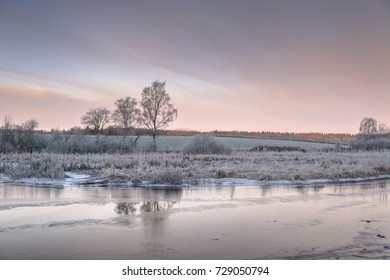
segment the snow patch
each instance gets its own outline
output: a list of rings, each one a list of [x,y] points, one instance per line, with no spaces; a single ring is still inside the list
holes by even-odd
[[[198,180],[196,185],[219,186],[300,186],[332,184],[360,183],[385,180],[390,180],[390,175],[381,175],[379,176],[363,178],[353,178],[331,179],[319,179],[297,180],[266,180],[262,181],[246,179],[234,178],[223,178],[219,179],[211,178]]]
[[[29,178],[22,178],[13,180],[10,177],[0,173],[0,183],[13,183],[34,185],[45,186],[78,186],[83,184],[90,183],[90,175],[72,172],[65,172],[66,179],[57,179],[39,178],[35,177]],[[93,183],[101,183],[101,180],[92,180]]]
[[[65,175],[66,177],[64,181],[64,186],[69,186],[80,185],[87,182],[90,178],[91,176],[87,174],[71,172],[65,172]]]
[[[0,173],[0,183],[6,183],[11,181],[10,177]]]

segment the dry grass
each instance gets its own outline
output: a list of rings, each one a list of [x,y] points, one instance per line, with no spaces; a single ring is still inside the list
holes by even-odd
[[[359,152],[327,152],[313,151],[308,153],[296,152],[234,152],[228,155],[185,155],[181,153],[115,154],[94,154],[80,155],[58,154],[0,154],[0,172],[13,178],[28,177],[63,178],[66,171],[72,171],[90,173],[109,181],[136,181],[145,180],[157,183],[180,184],[184,181],[188,181],[205,178],[244,178],[258,180],[295,180],[318,179],[332,179],[366,177],[390,174],[390,153],[383,151]]]

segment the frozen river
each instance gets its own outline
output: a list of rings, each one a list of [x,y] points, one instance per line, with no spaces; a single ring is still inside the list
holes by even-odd
[[[390,259],[390,210],[388,202],[390,191],[390,182],[370,182],[372,183],[314,186],[200,186],[176,188],[82,187],[69,186],[61,187],[0,184],[0,259]]]

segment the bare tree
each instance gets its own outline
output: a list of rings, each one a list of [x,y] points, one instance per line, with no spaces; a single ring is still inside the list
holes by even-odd
[[[23,130],[27,132],[32,132],[38,127],[39,123],[36,119],[31,119],[23,123],[22,122],[22,126],[21,124]]]
[[[39,124],[37,120],[33,118],[25,122],[20,125],[13,124],[13,117],[10,115],[5,115],[3,124],[0,137],[1,141],[1,151],[6,152],[16,151],[23,152],[27,151],[31,153],[35,150],[39,149],[39,139],[38,135],[33,134],[35,130]]]
[[[359,133],[368,135],[372,134],[376,134],[378,131],[377,123],[376,119],[375,119],[371,117],[364,117],[360,124]]]
[[[383,134],[388,134],[390,131],[390,129],[386,123],[379,123],[378,128],[378,133]]]
[[[10,115],[5,115],[4,117],[3,126],[2,128],[6,131],[12,130],[14,128],[13,121],[13,117]]]
[[[143,89],[142,95],[142,99],[140,103],[141,108],[141,112],[139,120],[141,124],[145,125],[149,129],[151,130],[153,139],[153,148],[156,152],[156,141],[157,131],[168,126],[170,122],[174,121],[177,118],[178,112],[170,102],[170,98],[169,94],[165,90],[166,82],[153,81],[150,86]]]
[[[86,114],[81,117],[81,123],[87,127],[87,128],[92,127],[93,132],[96,133],[103,130],[105,125],[110,121],[111,115],[110,111],[107,108],[101,107],[100,108],[90,109]]]
[[[19,128],[19,145],[22,150],[26,150],[31,153],[38,148],[38,140],[36,136],[34,134],[35,129],[38,127],[39,123],[37,120],[32,118],[32,119],[22,123]]]
[[[116,107],[116,108],[113,113],[112,116],[113,121],[123,129],[125,135],[128,130],[137,120],[139,113],[140,112],[138,108],[136,108],[137,104],[137,100],[129,96],[126,96],[128,97],[118,99],[115,103]]]
[[[0,151],[4,152],[8,151],[12,151],[15,146],[15,142],[14,133],[15,126],[13,123],[13,117],[10,115],[5,115],[4,117],[3,126],[1,127],[0,136],[1,141],[0,146]]]

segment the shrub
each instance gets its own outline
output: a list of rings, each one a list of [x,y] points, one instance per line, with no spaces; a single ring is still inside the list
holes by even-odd
[[[379,150],[390,149],[390,137],[388,136],[383,136],[381,135],[368,137],[363,135],[364,136],[359,136],[356,140],[351,143],[354,148],[362,150]]]
[[[190,139],[185,145],[182,151],[185,154],[230,154],[232,151],[232,149],[224,143],[223,143],[219,141],[214,137],[212,137],[208,135],[197,135]]]
[[[156,173],[153,175],[152,182],[155,184],[162,184],[177,185],[181,185],[183,182],[183,175],[181,170],[173,168],[174,167],[170,167],[166,169]]]

